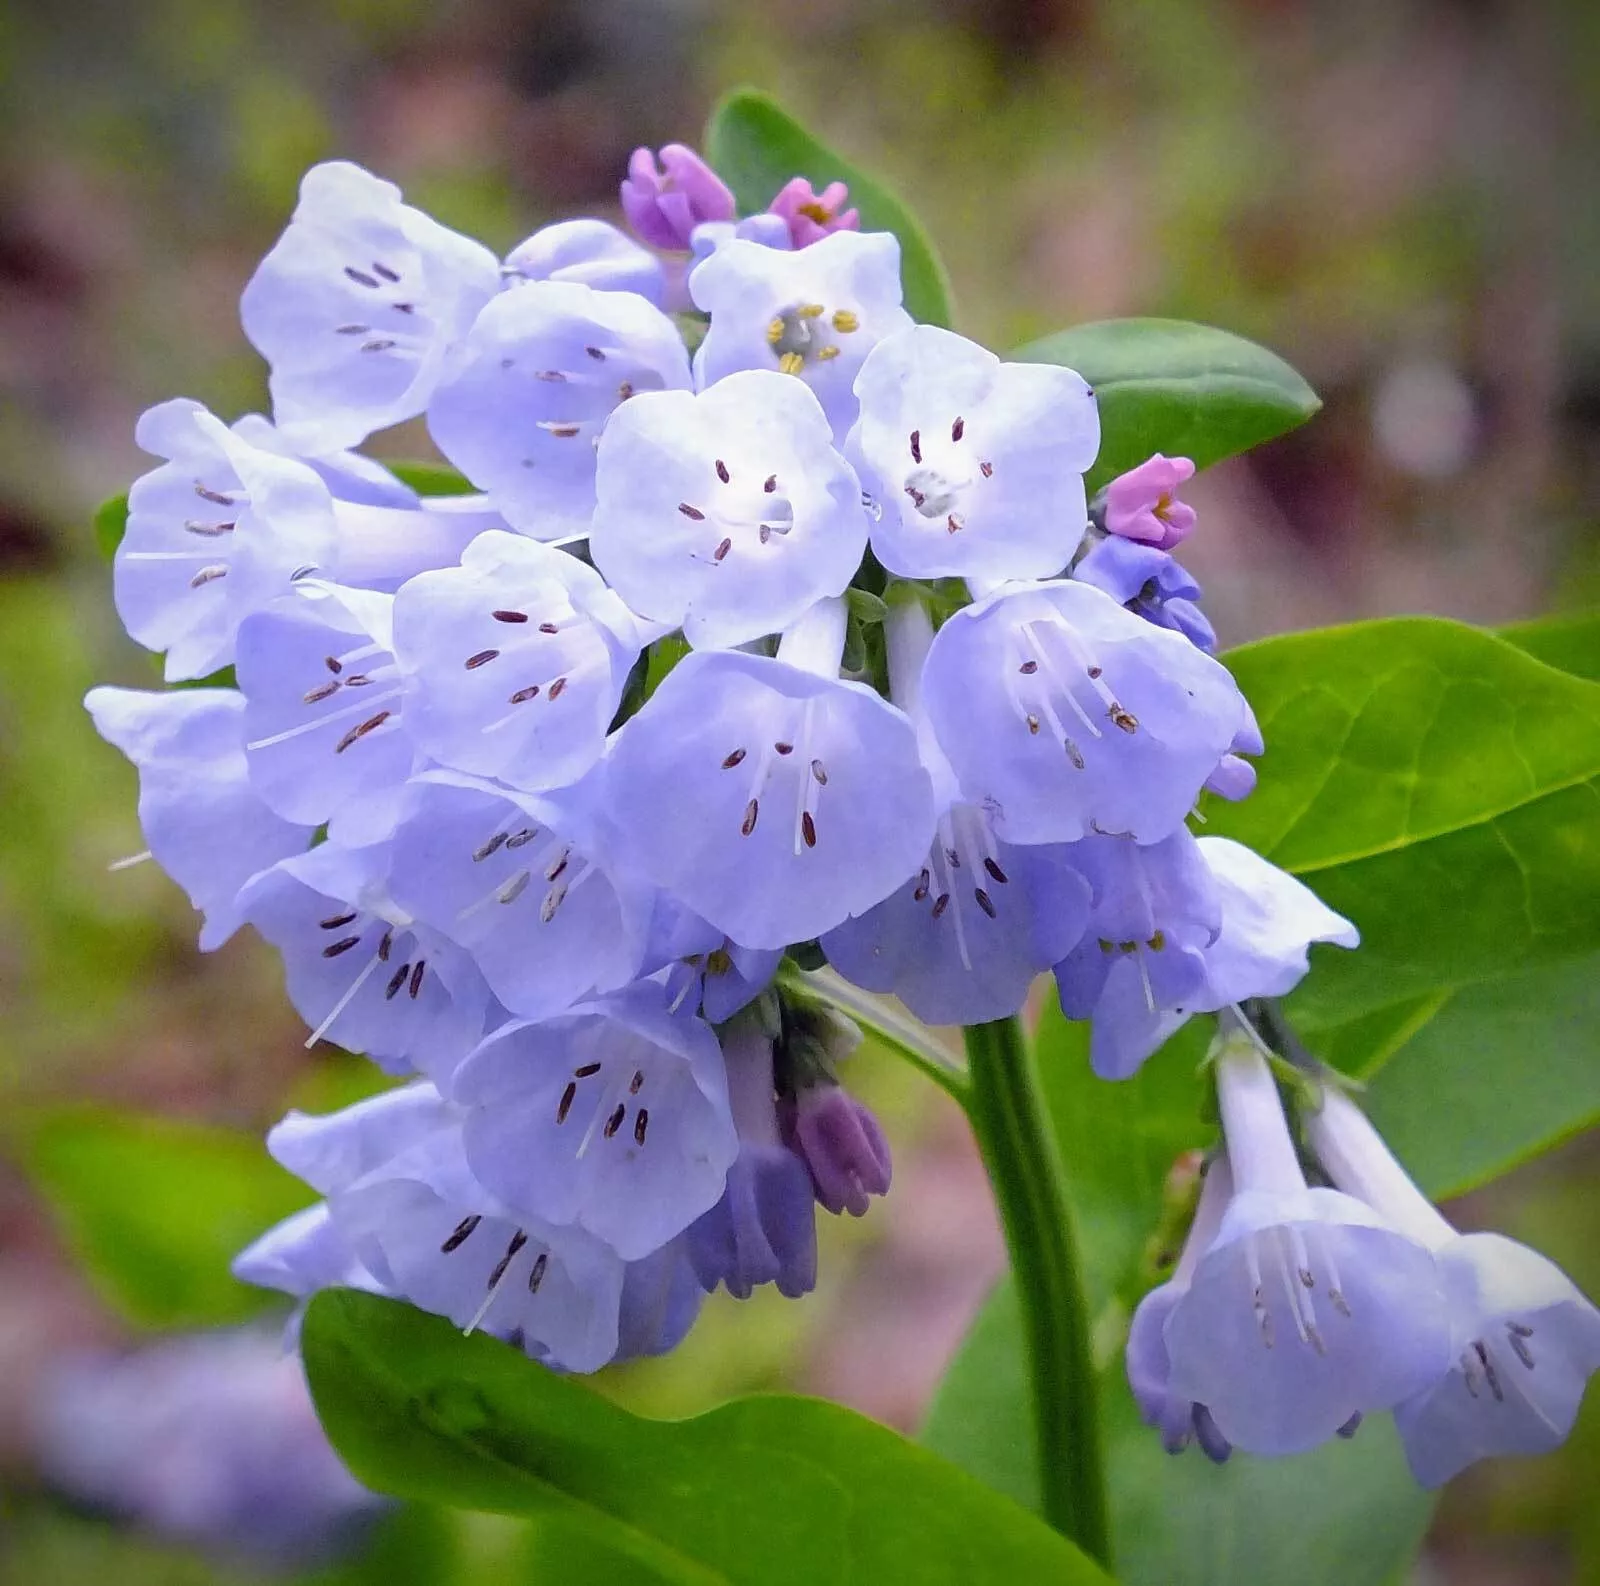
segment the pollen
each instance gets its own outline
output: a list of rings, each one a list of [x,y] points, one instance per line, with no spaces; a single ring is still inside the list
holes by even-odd
[[[825,312],[824,305],[815,303],[801,304],[796,311],[799,316],[809,319],[821,318]]]
[[[837,358],[841,350],[837,345],[829,344],[819,349],[816,356],[819,361],[827,361]]]
[[[840,309],[835,311],[831,318],[831,323],[835,331],[844,334],[852,333],[859,329],[860,323],[858,316],[849,310]]]
[[[789,352],[782,355],[779,361],[780,372],[791,375],[798,375],[802,372],[804,365],[804,359],[801,354],[794,352]]]
[[[766,331],[766,338],[770,345],[776,346],[783,339],[785,332],[784,320],[779,316],[770,321]]]

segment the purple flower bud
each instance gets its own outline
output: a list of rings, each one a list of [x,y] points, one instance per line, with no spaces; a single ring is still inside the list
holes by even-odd
[[[844,182],[831,182],[819,195],[805,176],[796,176],[786,183],[769,206],[769,212],[781,216],[787,224],[794,248],[803,248],[834,232],[842,230],[860,231],[860,217],[857,209],[840,210],[848,197],[848,188]]]
[[[1190,534],[1197,523],[1195,509],[1175,499],[1178,487],[1194,476],[1195,464],[1186,457],[1168,458],[1158,452],[1143,463],[1113,479],[1106,489],[1105,527],[1110,534],[1148,544],[1160,550],[1171,550]]]
[[[673,251],[688,251],[694,227],[706,221],[731,221],[735,215],[734,195],[694,150],[679,144],[668,144],[656,152],[642,146],[630,156],[627,176],[620,186],[620,201],[629,223],[641,238],[657,248]]]
[[[892,1168],[889,1145],[871,1111],[840,1086],[826,1083],[799,1092],[793,1128],[794,1145],[811,1172],[818,1202],[834,1216],[847,1211],[858,1218],[866,1213],[871,1195],[885,1195],[890,1187]]]

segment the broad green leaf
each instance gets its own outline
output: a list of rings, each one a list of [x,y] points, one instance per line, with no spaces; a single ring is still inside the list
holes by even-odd
[[[1101,1405],[1110,1477],[1116,1577],[1130,1586],[1229,1586],[1248,1580],[1330,1586],[1391,1580],[1416,1551],[1433,1505],[1407,1474],[1391,1425],[1377,1417],[1356,1438],[1289,1461],[1258,1460],[1240,1454],[1220,1470],[1194,1452],[1176,1460],[1163,1452],[1157,1434],[1139,1423],[1123,1377],[1121,1351],[1129,1309],[1148,1283],[1162,1223],[1163,1185],[1179,1153],[1209,1144],[1216,1131],[1204,1118],[1194,1065],[1205,1041],[1199,1021],[1186,1041],[1172,1041],[1129,1083],[1101,1082],[1088,1069],[1086,1031],[1051,1009],[1039,1025],[1039,1065],[1083,1238],[1102,1366]],[[1006,1281],[985,1306],[940,1387],[922,1441],[1022,1503],[1036,1503],[1033,1440],[1018,1433],[1030,1416],[1015,1293]]]
[[[258,1137],[199,1124],[85,1106],[11,1117],[4,1134],[28,1177],[53,1210],[72,1249],[108,1301],[137,1326],[166,1328],[220,1325],[241,1321],[274,1302],[272,1296],[235,1280],[228,1271],[232,1256],[271,1225],[309,1202],[311,1193],[270,1159]]]
[[[1386,1005],[1600,951],[1600,685],[1545,665],[1505,641],[1458,623],[1407,617],[1264,640],[1232,652],[1227,660],[1256,711],[1267,743],[1256,794],[1236,806],[1207,800],[1208,831],[1241,839],[1302,878],[1361,929],[1358,952],[1320,949],[1292,1008],[1307,1025],[1329,1027]]]
[[[1170,456],[1187,456],[1201,469],[1280,435],[1312,418],[1322,404],[1305,380],[1283,359],[1254,343],[1219,329],[1189,322],[1154,318],[1130,318],[1085,323],[1018,348],[1011,356],[1020,361],[1059,364],[1078,370],[1096,390],[1102,429],[1101,451],[1086,481],[1091,492],[1158,451]]]
[[[1498,630],[1498,636],[1549,665],[1592,681],[1600,681],[1600,612],[1590,611],[1571,614],[1560,614],[1508,626]]]
[[[107,499],[96,509],[93,520],[93,529],[97,548],[104,559],[109,560],[113,558],[125,533],[128,511],[128,496],[125,492]]]
[[[892,231],[901,243],[905,306],[915,320],[947,327],[951,322],[949,279],[926,232],[903,201],[883,184],[823,144],[764,92],[741,88],[727,95],[713,110],[705,135],[705,156],[734,193],[742,215],[763,212],[784,185],[796,175],[808,177],[817,191],[837,179],[848,184],[851,205],[859,209],[862,229]]]
[[[330,1291],[313,1300],[302,1337],[308,1373],[324,1426],[358,1478],[379,1489],[471,1509],[563,1520],[583,1528],[639,1566],[632,1578],[685,1583],[863,1583],[905,1579],[923,1586],[1105,1581],[1098,1569],[1049,1528],[980,1483],[872,1421],[823,1401],[776,1395],[739,1399],[685,1422],[658,1422],[635,1417],[573,1380],[549,1372],[490,1338],[461,1336],[449,1323],[398,1303],[348,1291]]]

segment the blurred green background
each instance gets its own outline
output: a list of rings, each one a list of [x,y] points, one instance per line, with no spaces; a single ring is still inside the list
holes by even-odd
[[[303,167],[322,157],[351,157],[401,184],[410,200],[503,251],[544,221],[579,212],[608,215],[629,149],[695,135],[715,94],[741,81],[769,88],[830,141],[891,178],[937,236],[954,276],[961,329],[999,349],[1078,320],[1143,312],[1208,320],[1269,344],[1303,371],[1327,401],[1313,425],[1196,482],[1202,529],[1186,549],[1224,640],[1378,613],[1425,610],[1492,624],[1600,598],[1600,95],[1600,8],[1583,0],[810,0],[782,8],[750,0],[145,0],[14,0],[0,15],[0,1123],[61,1099],[87,1098],[260,1132],[293,1100],[332,1105],[354,1081],[334,1060],[305,1052],[271,957],[252,939],[202,959],[183,898],[150,867],[108,873],[107,864],[140,849],[132,771],[94,736],[77,703],[92,682],[152,683],[154,663],[121,637],[87,524],[94,504],[142,470],[131,429],[144,406],[185,393],[228,415],[264,406],[264,373],[237,329],[237,291],[286,219]],[[1003,1258],[980,1170],[955,1111],[901,1068],[864,1058],[850,1080],[880,1108],[897,1149],[896,1193],[864,1223],[826,1227],[823,1284],[805,1303],[714,1301],[685,1349],[608,1384],[640,1409],[682,1413],[749,1386],[793,1384],[909,1428]],[[65,1344],[125,1336],[80,1274],[17,1166],[0,1157],[0,1583],[210,1582],[234,1573],[68,1511],[32,1475],[25,1410],[38,1371]],[[1447,1494],[1418,1578],[1464,1585],[1600,1579],[1600,1404],[1591,1403],[1568,1450],[1545,1460],[1479,1470]],[[1600,1153],[1581,1138],[1459,1210],[1543,1247],[1600,1293]],[[482,1578],[529,1578],[528,1544],[502,1526],[473,1522],[467,1542]],[[401,431],[378,449],[419,455],[426,437]]]

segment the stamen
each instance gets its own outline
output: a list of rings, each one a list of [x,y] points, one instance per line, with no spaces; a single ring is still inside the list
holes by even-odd
[[[566,676],[562,676],[555,679],[550,685],[548,692],[548,698],[551,702],[560,697],[567,685],[568,680]]]
[[[950,903],[950,893],[942,892],[934,902],[931,912],[932,919],[940,919]]]
[[[491,614],[493,619],[502,623],[513,624],[526,623],[529,619],[528,614],[518,611],[503,609],[496,609]]]
[[[828,781],[828,775],[825,767],[820,758],[813,758],[810,767],[811,773],[816,782],[821,786],[826,786]]]
[[[953,422],[951,432],[951,440],[958,443],[962,440],[964,433],[964,419],[958,416]]]
[[[605,352],[597,346],[590,345],[585,348],[586,355],[597,361],[604,361],[606,356]]]
[[[235,496],[214,490],[197,480],[194,484],[194,489],[197,496],[214,504],[229,507],[233,505],[235,500]]]
[[[319,923],[319,927],[325,930],[338,928],[348,924],[358,917],[358,911],[352,911],[323,919]]]
[[[214,538],[233,531],[237,527],[235,522],[206,523],[196,520],[187,520],[184,524],[185,530],[198,536]]]
[[[614,1137],[623,1122],[626,1112],[626,1106],[620,1102],[611,1114],[602,1132],[604,1138],[609,1139]]]
[[[721,764],[723,769],[731,769],[737,767],[746,757],[746,750],[742,747],[736,749],[725,757]]]
[[[379,960],[383,962],[389,961],[394,937],[394,931],[391,926],[384,933],[378,945],[377,952]]]
[[[909,440],[910,452],[914,463],[922,464],[922,457],[919,430],[914,430],[910,433]]]
[[[344,269],[344,273],[351,281],[369,288],[376,288],[379,284],[377,279],[363,271],[347,265]]]
[[[645,1076],[642,1070],[636,1070],[632,1077],[628,1089],[629,1095],[637,1095],[643,1085]]]
[[[509,703],[514,705],[530,701],[538,696],[541,690],[539,684],[534,684],[519,690],[509,696]]]
[[[369,960],[365,967],[323,1020],[311,1033],[302,1045],[308,1050],[313,1047],[337,1021],[381,962],[381,957],[376,956]]]
[[[678,507],[680,513],[693,521],[703,521],[706,513],[686,502],[681,502]]]
[[[980,461],[980,470],[984,478],[992,477],[993,471],[993,464],[988,461]]]
[[[542,622],[539,626],[539,633],[547,635],[553,635],[558,634],[560,630],[557,624],[548,622]]]
[[[482,1221],[481,1215],[474,1214],[463,1218],[452,1232],[440,1246],[441,1253],[452,1253],[468,1239]]]
[[[642,1147],[645,1143],[649,1114],[647,1109],[641,1108],[637,1111],[634,1128],[634,1137],[637,1145]]]
[[[718,543],[713,553],[713,561],[720,564],[728,554],[732,547],[731,537],[726,537]]]
[[[556,1121],[558,1125],[564,1124],[576,1097],[578,1087],[575,1080],[568,1082],[558,1105],[556,1116]]]
[[[590,1077],[600,1072],[602,1067],[601,1063],[597,1061],[585,1064],[574,1070],[574,1076],[580,1079]]]
[[[508,905],[516,901],[531,882],[531,873],[526,870],[518,872],[496,892],[496,901],[503,905]]]
[[[720,480],[725,484],[730,483],[730,474],[724,461],[719,458],[715,462],[716,471]]]
[[[788,742],[778,741],[773,746],[776,752],[781,756],[787,756],[793,752],[794,745]]]
[[[330,680],[326,683],[308,691],[302,696],[303,703],[314,704],[332,696],[341,686],[341,681],[336,678]]]
[[[757,798],[751,798],[747,805],[741,827],[741,834],[745,836],[751,835],[756,826],[759,813],[759,802]]]
[[[361,939],[359,935],[355,935],[343,938],[322,949],[322,956],[330,959],[338,956],[358,945]]]
[[[412,971],[408,988],[408,994],[411,1000],[415,1001],[418,997],[423,983],[426,966],[426,960],[419,960]]]
[[[527,1286],[530,1295],[537,1294],[547,1271],[549,1258],[548,1251],[542,1251],[535,1260],[529,1274]]]
[[[807,847],[814,848],[817,843],[817,837],[814,819],[809,810],[802,813],[800,824],[803,840]]]
[[[397,995],[404,984],[412,966],[408,962],[402,964],[392,977],[386,988],[385,995],[386,1000],[393,1000]]]
[[[513,1259],[527,1243],[527,1235],[519,1228],[513,1235],[503,1256],[491,1273],[489,1279],[489,1288],[494,1289],[504,1277]]]
[[[835,311],[831,318],[831,324],[836,331],[842,334],[854,333],[859,327],[860,321],[856,314],[848,310],[841,309]]]
[[[928,868],[924,867],[920,873],[918,884],[913,893],[913,901],[919,903],[925,900],[930,890],[931,876]]]
[[[464,664],[466,670],[473,670],[481,667],[499,656],[500,652],[494,649],[487,649],[476,653],[468,658]]]
[[[769,475],[764,483],[763,488],[764,492],[770,494],[775,492],[777,488],[777,475]]]
[[[361,739],[377,729],[390,719],[393,713],[386,708],[346,733],[335,747],[335,754],[342,753]]]
[[[1496,1402],[1504,1402],[1504,1393],[1491,1357],[1482,1341],[1477,1341],[1472,1346],[1477,1354],[1482,1366],[1485,1379]]]
[[[225,577],[228,570],[226,566],[221,564],[213,564],[202,568],[193,575],[189,582],[189,588],[197,589],[209,583]]]
[[[473,852],[472,859],[476,862],[480,862],[490,857],[508,841],[508,834],[502,831],[497,831],[486,843]]]
[[[366,352],[383,352],[391,349],[397,344],[393,338],[377,338],[362,344],[361,351]]]
[[[981,888],[976,888],[973,893],[980,907],[989,918],[994,919],[998,916],[995,906],[986,891]]]
[[[391,268],[379,262],[374,262],[372,268],[374,272],[385,280],[392,284],[399,283],[400,275]]]
[[[153,855],[150,850],[144,850],[139,853],[123,857],[107,865],[107,872],[116,872],[131,868],[152,859]]]

